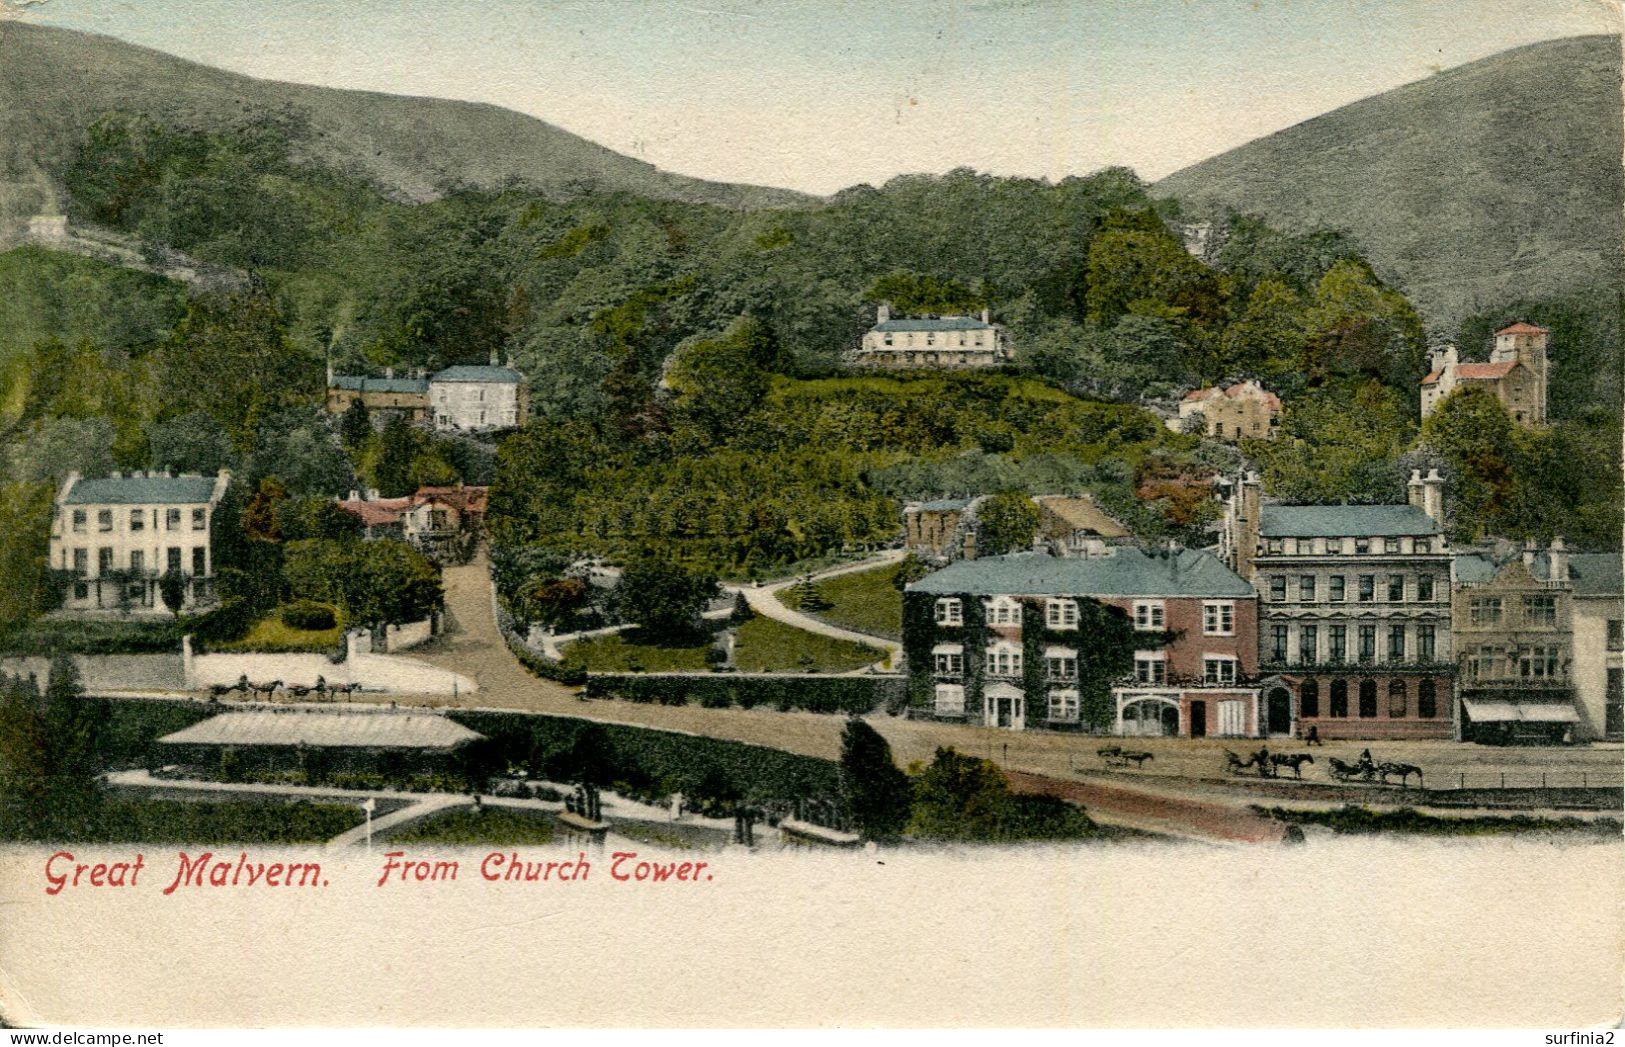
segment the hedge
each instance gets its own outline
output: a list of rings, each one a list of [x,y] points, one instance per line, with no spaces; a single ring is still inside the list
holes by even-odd
[[[451,719],[487,736],[506,763],[546,773],[559,773],[571,757],[600,765],[599,777],[619,791],[657,798],[680,792],[694,801],[741,799],[755,803],[788,805],[800,799],[838,796],[837,766],[831,761],[749,744],[626,725],[612,724],[541,714],[457,710],[447,714]]]
[[[689,675],[593,674],[586,681],[585,697],[671,705],[699,704],[709,708],[766,706],[782,711],[799,710],[822,713],[866,714],[883,705],[890,711],[897,711],[905,700],[903,677],[883,676],[746,675],[726,674]]]
[[[526,670],[533,675],[569,686],[579,686],[587,682],[587,671],[580,663],[568,660],[561,661],[549,658],[532,649],[518,634],[514,627],[514,620],[499,599],[494,599],[495,615],[500,632],[510,651]]]
[[[123,621],[64,619],[39,619],[0,637],[0,653],[17,656],[49,656],[56,653],[82,654],[172,653],[180,650],[183,625],[171,619],[152,621]]]

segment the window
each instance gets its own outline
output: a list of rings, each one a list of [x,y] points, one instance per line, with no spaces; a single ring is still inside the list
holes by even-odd
[[[88,549],[84,548],[75,548],[73,551],[73,570],[75,575],[80,578],[85,577],[88,573]]]
[[[1470,602],[1469,608],[1471,624],[1479,626],[1486,625],[1499,625],[1502,620],[1502,600],[1497,597],[1475,597]]]
[[[1387,592],[1387,601],[1393,603],[1404,602],[1405,577],[1401,574],[1394,574],[1389,576]]]
[[[180,548],[171,546],[167,548],[166,565],[166,571],[172,573],[180,573],[182,570],[182,553]]]
[[[84,533],[87,529],[87,513],[83,510],[72,510],[72,531]]]
[[[1285,662],[1287,658],[1288,638],[1288,627],[1282,624],[1271,626],[1271,649],[1273,662]]]
[[[1374,575],[1359,575],[1358,580],[1358,603],[1374,602]]]
[[[145,567],[144,552],[137,550],[132,550],[129,555],[129,566],[131,571],[139,574],[143,572]]]
[[[145,528],[145,521],[146,515],[145,510],[141,509],[131,510],[129,521],[129,529],[133,532],[143,531]]]
[[[1203,635],[1234,635],[1234,604],[1230,602],[1205,602],[1203,606],[1204,622]]]
[[[1359,537],[1355,539],[1355,554],[1364,555],[1370,552],[1370,538]]]
[[[1611,651],[1617,651],[1625,649],[1625,620],[1612,619],[1607,622],[1607,649]]]
[[[1051,648],[1046,651],[1046,667],[1048,680],[1076,680],[1078,673],[1077,655],[1075,651],[1061,648]]]
[[[957,598],[941,598],[935,602],[935,622],[940,625],[958,626],[963,624],[962,607],[961,601]]]
[[[1048,696],[1048,720],[1055,721],[1073,722],[1079,719],[1079,696],[1076,690],[1067,689],[1050,692]]]
[[[1021,625],[1020,604],[1006,596],[1000,596],[984,602],[985,620],[990,625]]]
[[[1135,681],[1143,685],[1163,685],[1166,681],[1164,658],[1162,652],[1135,652]]]
[[[1343,546],[1342,538],[1326,538],[1324,544],[1326,554],[1341,554]]]
[[[1404,662],[1406,651],[1406,633],[1404,625],[1391,625],[1389,629],[1388,658],[1390,662]]]
[[[1556,596],[1551,595],[1525,595],[1523,599],[1523,610],[1526,623],[1535,626],[1555,626],[1557,622]]]
[[[1390,683],[1388,693],[1389,698],[1388,707],[1388,717],[1393,718],[1405,718],[1408,713],[1408,698],[1406,684],[1400,680],[1395,680]]]
[[[936,674],[957,676],[963,673],[963,661],[962,646],[955,644],[942,644],[936,646],[933,650],[934,667]]]
[[[986,648],[986,675],[1002,677],[1018,677],[1022,675],[1022,652],[1018,649],[1005,645]]]
[[[935,689],[935,712],[940,715],[958,715],[964,713],[964,689],[962,685],[948,684],[938,684]]]
[[[1330,715],[1335,718],[1346,718],[1348,714],[1348,684],[1346,680],[1333,680],[1330,689]]]
[[[1299,662],[1306,664],[1314,664],[1318,657],[1318,627],[1314,625],[1302,625],[1299,630]]]
[[[1316,679],[1307,679],[1302,685],[1300,691],[1300,717],[1316,717],[1320,716],[1319,699],[1319,685]]]
[[[1334,575],[1329,577],[1329,586],[1328,599],[1332,602],[1344,602],[1346,597],[1345,588],[1345,577],[1341,575]]]
[[[1434,576],[1430,574],[1420,574],[1417,579],[1417,600],[1423,602],[1431,602],[1434,598]]]
[[[448,511],[441,509],[434,509],[430,511],[430,530],[442,531],[447,530],[449,526],[448,519]]]
[[[206,530],[207,525],[207,514],[205,508],[194,508],[191,512],[191,530],[196,531]]]
[[[1360,680],[1359,689],[1359,717],[1364,718],[1374,718],[1377,714],[1377,691],[1376,682],[1370,679]]]
[[[193,547],[192,552],[192,574],[197,577],[203,577],[207,575],[207,550],[203,547]]]
[[[1302,575],[1299,583],[1300,601],[1305,602],[1313,602],[1316,598],[1316,577],[1312,575]]]
[[[98,510],[98,530],[102,532],[108,532],[113,530],[113,512],[109,509]]]
[[[98,549],[98,576],[104,575],[110,572],[114,569],[114,550],[109,547],[102,547]]]
[[[170,531],[179,530],[181,527],[181,510],[177,508],[169,508],[165,510],[165,528]]]
[[[1433,718],[1437,716],[1437,704],[1435,684],[1432,679],[1425,679],[1418,684],[1418,697],[1417,716],[1424,718]]]
[[[1051,599],[1046,602],[1046,623],[1049,628],[1056,629],[1076,629],[1078,622],[1078,607],[1075,601],[1068,599]]]
[[[1436,654],[1436,626],[1430,623],[1426,623],[1417,625],[1417,659],[1422,662],[1431,662],[1435,660]]]
[[[1376,634],[1376,626],[1372,624],[1360,624],[1358,628],[1358,655],[1360,663],[1371,663],[1375,658]]]
[[[1506,653],[1504,647],[1484,645],[1479,647],[1472,661],[1474,677],[1492,679],[1501,677]]]
[[[1340,664],[1346,660],[1347,652],[1347,626],[1336,624],[1328,626],[1329,642],[1329,654],[1328,659],[1331,663]]]
[[[1160,601],[1136,601],[1133,606],[1134,612],[1135,629],[1141,631],[1159,630],[1164,628],[1164,604]]]
[[[1401,543],[1399,537],[1389,537],[1385,539],[1384,546],[1385,552],[1389,554],[1396,554],[1400,552]]]
[[[1283,545],[1281,539],[1267,539],[1265,543],[1265,550],[1267,555],[1278,555],[1282,553]],[[1219,422],[1218,429],[1218,436],[1223,437],[1223,425]]]
[[[1557,646],[1534,646],[1521,652],[1519,656],[1519,676],[1525,678],[1554,678],[1557,674],[1559,650]]]
[[[1204,656],[1204,682],[1208,684],[1219,684],[1223,685],[1234,684],[1237,678],[1237,663],[1235,658],[1226,656]]]
[[[1270,597],[1273,602],[1284,602],[1287,598],[1287,580],[1285,576],[1271,576],[1270,581]]]

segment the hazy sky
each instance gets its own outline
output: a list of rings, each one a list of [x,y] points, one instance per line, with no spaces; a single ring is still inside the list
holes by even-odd
[[[254,76],[325,85],[483,101],[525,112],[669,170],[720,180],[772,184],[821,193],[910,171],[942,171],[966,165],[997,174],[1060,177],[1124,163],[1150,179],[1345,103],[1520,44],[1575,34],[1618,31],[1619,4],[1610,0],[693,0],[10,0],[32,21],[99,32]]]

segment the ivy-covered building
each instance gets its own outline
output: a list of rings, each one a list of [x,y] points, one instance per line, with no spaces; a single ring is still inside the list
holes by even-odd
[[[1145,551],[1125,545],[1087,558],[1059,558],[1035,552],[957,562],[910,585],[904,594],[904,646],[911,715],[1016,729],[1041,727],[1114,733],[1253,736],[1258,733],[1256,597],[1251,587],[1210,553],[1192,550]]]

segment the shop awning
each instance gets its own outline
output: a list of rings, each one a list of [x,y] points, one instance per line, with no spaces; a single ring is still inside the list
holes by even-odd
[[[1463,704],[1471,720],[1478,723],[1497,722],[1579,722],[1579,716],[1571,703],[1518,703],[1469,699],[1463,698]]]

